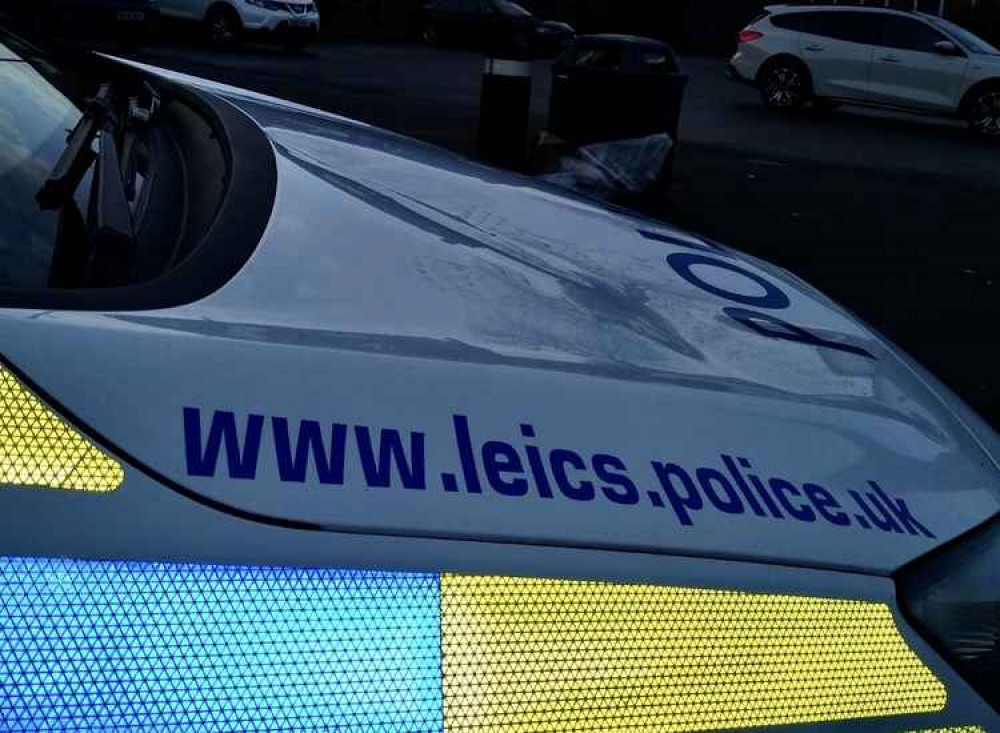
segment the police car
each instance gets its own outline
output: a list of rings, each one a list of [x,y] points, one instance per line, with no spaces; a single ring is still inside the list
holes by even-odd
[[[351,120],[170,71],[111,59],[61,61],[5,35],[0,50],[0,496],[0,726],[1,730],[647,731],[727,730],[998,731],[1000,636],[1000,440],[976,415],[891,343],[806,284],[778,268],[658,222],[607,208]]]

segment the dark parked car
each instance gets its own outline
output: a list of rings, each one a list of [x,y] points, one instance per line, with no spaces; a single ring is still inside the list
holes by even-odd
[[[428,44],[455,43],[487,50],[510,49],[523,53],[555,55],[575,34],[573,27],[565,23],[538,18],[519,5],[508,0],[437,0],[424,6],[419,16],[416,28],[420,38]]]
[[[9,0],[4,3],[6,13],[12,20],[30,28],[41,38],[55,34],[77,37],[112,37],[124,40],[136,40],[155,29],[161,17],[157,0]]]

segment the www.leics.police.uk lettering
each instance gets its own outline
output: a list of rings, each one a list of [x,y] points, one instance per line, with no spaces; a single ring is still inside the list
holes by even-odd
[[[646,463],[651,471],[643,491],[623,459],[609,451],[585,455],[571,449],[542,447],[532,423],[519,425],[524,444],[519,447],[504,440],[477,440],[466,415],[453,415],[450,439],[455,451],[456,466],[437,474],[427,471],[427,432],[305,420],[291,421],[286,417],[251,414],[239,419],[230,411],[214,411],[205,430],[201,408],[185,407],[182,415],[187,473],[193,477],[214,477],[218,473],[221,454],[225,452],[225,471],[231,479],[256,480],[264,444],[271,445],[279,483],[346,487],[348,467],[361,467],[360,483],[367,489],[439,490],[452,495],[491,493],[512,499],[585,502],[601,501],[656,510],[669,510],[681,527],[692,527],[699,513],[709,511],[770,521],[822,522],[834,526],[934,538],[934,534],[916,518],[903,499],[890,496],[875,480],[869,480],[867,490],[848,490],[846,499],[814,481],[796,483],[778,476],[766,478],[741,452],[721,452],[718,465],[687,468],[675,461],[651,460]],[[427,479],[437,475],[434,487]],[[270,441],[262,440],[269,428]]]

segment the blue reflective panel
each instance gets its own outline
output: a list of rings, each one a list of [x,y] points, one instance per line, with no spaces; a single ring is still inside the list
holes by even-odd
[[[438,731],[442,729],[439,576],[422,574],[39,559],[0,558],[0,727],[3,731],[108,730],[269,731],[273,730]]]

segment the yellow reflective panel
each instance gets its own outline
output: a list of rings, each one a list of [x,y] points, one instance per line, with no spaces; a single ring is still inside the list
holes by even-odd
[[[909,647],[897,629],[889,606],[877,603],[667,587],[495,577],[443,575],[441,590],[445,720],[448,733],[467,731],[673,731],[714,730],[853,719],[944,710],[948,696],[943,685]]]
[[[122,466],[67,423],[30,392],[6,369],[0,366],[0,484],[99,492],[113,491],[121,485],[124,477]]]

